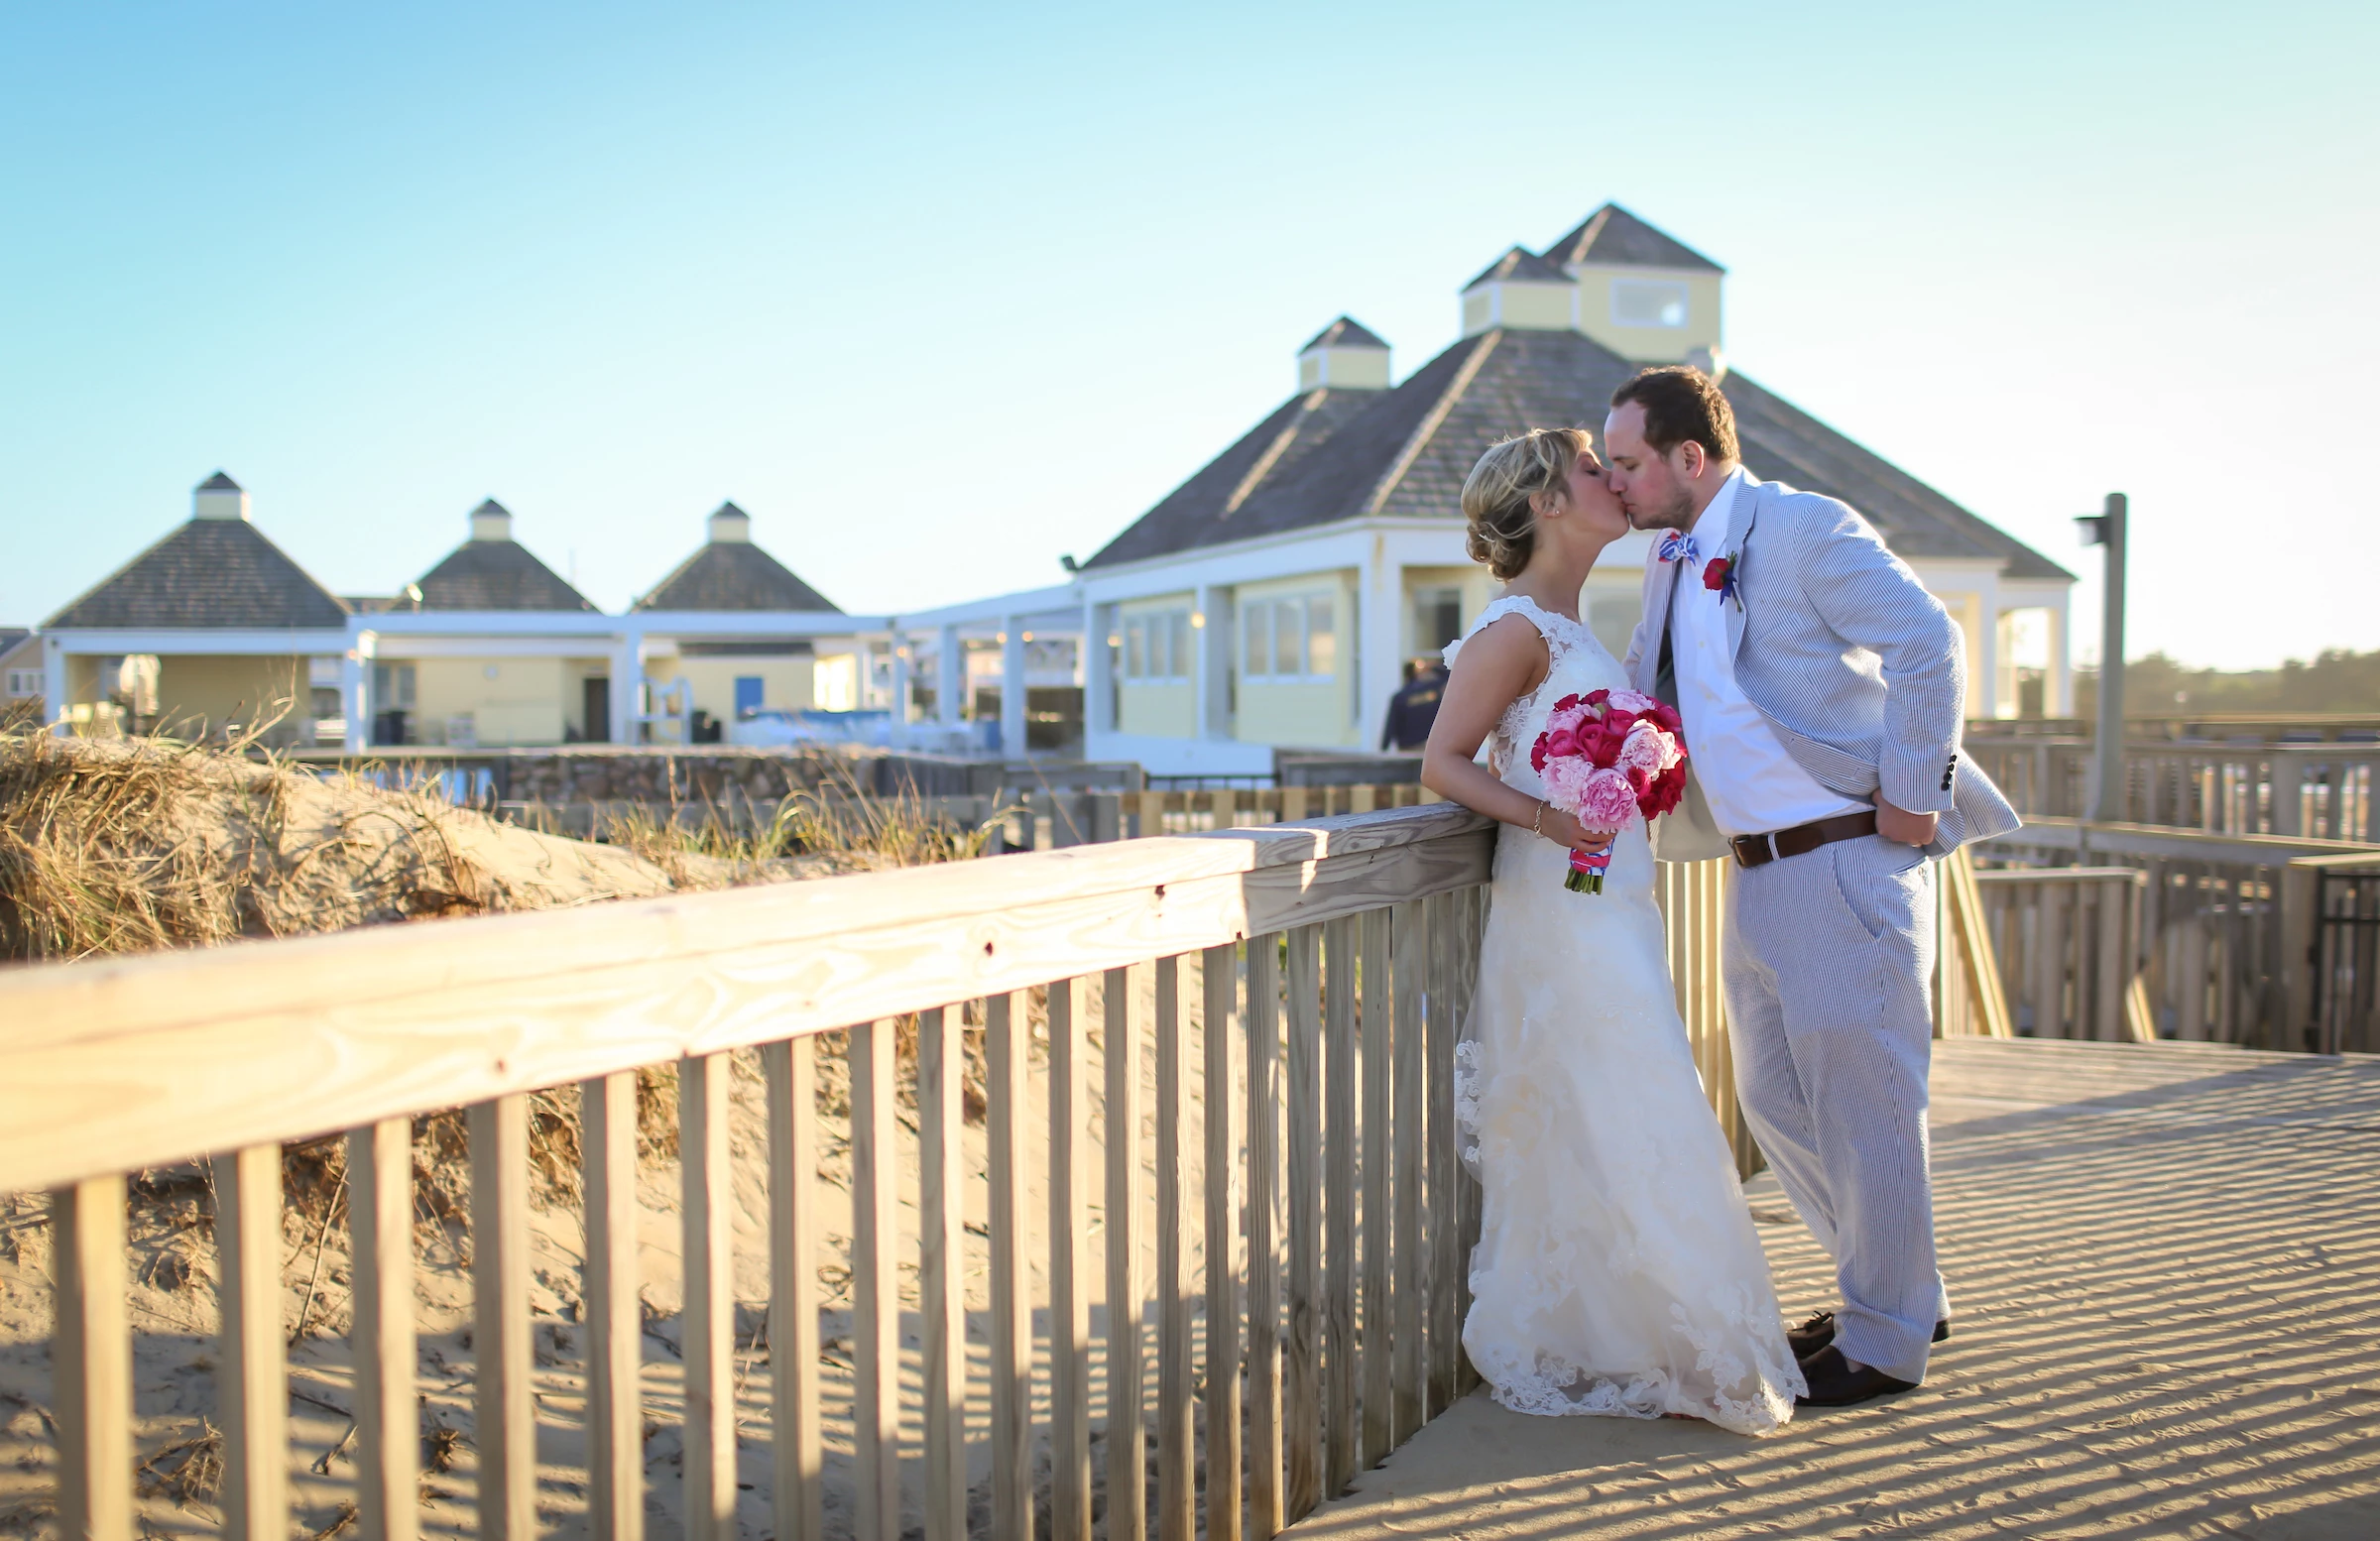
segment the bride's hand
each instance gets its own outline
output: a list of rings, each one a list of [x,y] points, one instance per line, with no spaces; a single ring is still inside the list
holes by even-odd
[[[1546,838],[1571,849],[1593,855],[1600,854],[1610,847],[1615,837],[1611,832],[1586,830],[1575,817],[1547,804],[1537,826],[1538,831]]]

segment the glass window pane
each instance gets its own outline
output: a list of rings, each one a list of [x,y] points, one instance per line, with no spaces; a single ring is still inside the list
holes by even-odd
[[[1187,612],[1177,611],[1168,616],[1171,639],[1170,677],[1178,679],[1190,677],[1190,666],[1189,618]]]
[[[1125,676],[1130,679],[1143,678],[1145,668],[1145,648],[1144,625],[1140,618],[1127,620],[1125,631],[1126,643]]]
[[[1246,606],[1243,611],[1243,673],[1252,679],[1272,674],[1270,641],[1271,607],[1268,602],[1256,601]]]
[[[1334,601],[1330,595],[1315,595],[1306,600],[1307,672],[1315,676],[1331,676],[1336,674],[1337,652],[1334,626]]]
[[[1275,641],[1280,674],[1289,676],[1304,675],[1303,602],[1298,600],[1279,601],[1276,613]]]

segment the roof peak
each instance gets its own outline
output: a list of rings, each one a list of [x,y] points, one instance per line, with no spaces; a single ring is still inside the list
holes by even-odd
[[[1325,347],[1344,348],[1364,348],[1388,350],[1389,344],[1349,315],[1343,313],[1298,350],[1301,355]]]
[[[1465,286],[1462,292],[1467,293],[1490,282],[1533,282],[1567,284],[1571,282],[1568,275],[1539,256],[1516,244]]]
[[[1607,201],[1548,248],[1546,256],[1553,265],[1565,270],[1584,265],[1645,267],[1725,273],[1723,267],[1614,202]]]
[[[198,485],[195,491],[239,491],[243,489],[223,469],[219,469],[207,479]]]

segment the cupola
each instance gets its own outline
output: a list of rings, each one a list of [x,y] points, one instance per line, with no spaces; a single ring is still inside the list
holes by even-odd
[[[1700,351],[1717,359],[1723,345],[1723,268],[1614,203],[1606,203],[1548,250],[1547,260],[1577,285],[1578,329],[1628,359],[1648,363],[1684,363]]]
[[[707,517],[708,540],[714,544],[745,544],[751,541],[751,523],[749,515],[730,500]]]
[[[470,539],[477,541],[512,541],[512,515],[500,504],[490,497],[470,513]]]
[[[1469,336],[1499,327],[1526,330],[1572,330],[1577,326],[1576,287],[1562,271],[1516,245],[1462,290],[1462,333]]]
[[[1358,390],[1385,390],[1390,384],[1390,346],[1353,318],[1343,314],[1298,350],[1298,389],[1301,393],[1319,389]]]
[[[223,471],[219,470],[193,490],[193,518],[198,520],[247,522],[251,519],[249,495]]]

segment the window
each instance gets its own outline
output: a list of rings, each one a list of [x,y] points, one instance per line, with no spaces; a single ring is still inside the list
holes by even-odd
[[[1621,326],[1678,329],[1687,325],[1688,311],[1687,289],[1683,283],[1640,280],[1615,280],[1612,285],[1612,324]]]
[[[1187,609],[1129,616],[1124,623],[1124,678],[1138,682],[1169,682],[1185,680],[1191,676],[1190,616]]]
[[[1244,633],[1243,673],[1251,681],[1287,682],[1326,679],[1336,672],[1335,635],[1332,630],[1333,599],[1326,593],[1256,599],[1243,605]]]
[[[733,709],[737,720],[749,720],[762,710],[764,702],[764,676],[735,676],[733,680]]]
[[[23,698],[43,695],[46,688],[45,669],[11,669],[6,672],[6,693],[13,698]]]
[[[1418,654],[1439,654],[1447,644],[1461,636],[1461,590],[1457,587],[1447,586],[1416,590],[1414,594],[1414,630],[1412,638],[1413,651]]]
[[[407,664],[374,664],[372,700],[379,709],[400,708],[411,709],[416,703],[416,665]]]

